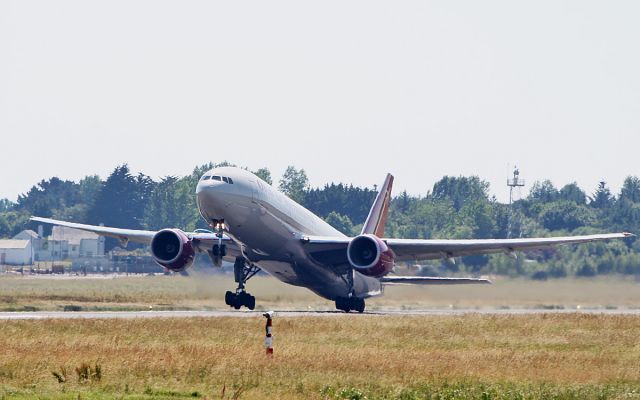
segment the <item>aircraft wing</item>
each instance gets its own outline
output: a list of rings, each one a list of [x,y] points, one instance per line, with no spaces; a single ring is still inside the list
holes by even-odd
[[[37,222],[76,229],[95,233],[102,236],[111,237],[117,239],[125,246],[129,241],[149,245],[157,231],[126,229],[109,227],[83,224],[63,221],[48,218],[36,217],[31,217],[29,220]],[[193,240],[197,248],[202,251],[210,251],[215,243],[216,245],[219,239],[215,233],[185,232],[186,235]],[[225,245],[230,246],[227,248],[229,257],[235,256],[240,251],[233,245],[233,241],[227,235],[223,235],[222,239]]]
[[[591,235],[541,238],[495,239],[466,239],[460,240],[454,239],[450,240],[432,239],[400,239],[384,238],[383,240],[395,254],[397,261],[425,260],[504,252],[508,254],[518,251],[547,248],[565,244],[573,244],[624,238],[634,236],[630,233],[612,233]],[[343,253],[346,261],[346,247],[353,238],[310,237],[302,239],[309,247],[309,251],[312,255],[332,254],[334,259],[338,258],[339,253]]]
[[[395,253],[398,260],[423,260],[455,257],[472,255],[504,252],[508,254],[518,251],[548,248],[559,245],[585,243],[590,242],[624,238],[633,236],[629,233],[613,233],[609,234],[540,238],[496,239],[443,240],[385,239],[386,243]]]

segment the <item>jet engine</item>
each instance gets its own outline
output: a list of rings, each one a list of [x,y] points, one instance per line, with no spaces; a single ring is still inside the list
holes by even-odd
[[[195,250],[191,241],[184,232],[178,229],[163,229],[155,234],[151,242],[151,251],[155,262],[164,267],[174,272],[180,272],[190,267],[193,263],[195,255]]]
[[[394,267],[395,257],[393,253],[388,247],[384,241],[374,235],[369,234],[365,234],[356,237],[350,242],[347,248],[347,257],[351,265],[359,272],[367,276],[376,277],[381,277],[389,273]]]

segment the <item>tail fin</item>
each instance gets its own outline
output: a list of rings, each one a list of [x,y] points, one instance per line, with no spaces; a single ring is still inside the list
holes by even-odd
[[[361,234],[373,234],[379,237],[383,237],[385,225],[387,218],[391,197],[391,192],[394,178],[391,174],[387,174],[385,181],[378,194],[375,200],[363,227]]]

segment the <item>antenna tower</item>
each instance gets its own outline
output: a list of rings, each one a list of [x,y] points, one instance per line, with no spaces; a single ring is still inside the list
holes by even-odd
[[[520,174],[519,169],[515,165],[513,173],[513,177],[507,179],[507,185],[509,188],[510,193],[509,202],[509,213],[507,234],[507,238],[511,238],[513,231],[515,225],[519,231],[518,236],[521,237],[522,233],[520,221],[514,221],[517,217],[514,212],[514,202],[520,198],[520,188],[524,187],[525,183],[524,179],[520,178]],[[514,188],[516,192],[514,197]]]

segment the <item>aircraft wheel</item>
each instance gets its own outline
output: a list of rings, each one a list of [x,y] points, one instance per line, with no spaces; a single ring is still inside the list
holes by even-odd
[[[250,310],[254,310],[255,308],[255,306],[256,300],[254,296],[249,295],[246,302],[245,301],[245,306]]]
[[[335,300],[336,305],[336,309],[346,312],[349,312],[351,308],[350,307],[350,299],[341,297],[340,297]]]
[[[357,311],[359,313],[363,313],[365,309],[365,303],[364,299],[361,299],[358,298],[354,299],[354,304],[355,302],[353,309]]]
[[[235,293],[231,292],[232,291],[227,291],[225,294],[225,304],[231,306],[234,304],[235,300]]]

